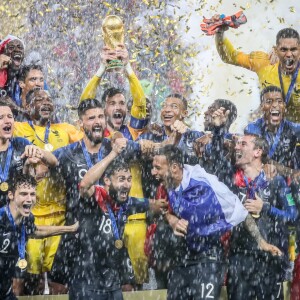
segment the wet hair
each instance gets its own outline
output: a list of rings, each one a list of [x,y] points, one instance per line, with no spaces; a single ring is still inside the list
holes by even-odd
[[[299,33],[294,29],[292,28],[284,28],[279,31],[276,36],[276,42],[277,46],[279,44],[279,40],[281,39],[294,38],[298,40],[298,44],[300,41]]]
[[[1,97],[0,100],[0,107],[6,107],[6,106],[11,108],[12,110],[12,105],[11,105],[5,101],[12,100],[9,96],[4,96],[6,97]]]
[[[166,157],[168,164],[176,163],[183,167],[184,161],[182,152],[179,148],[174,145],[166,145],[158,150],[155,154],[157,155],[161,155],[166,156]]]
[[[19,187],[22,185],[30,186],[35,188],[37,185],[35,178],[30,175],[21,173],[17,173],[17,174],[11,177],[9,181],[9,188],[8,190],[12,192],[14,194],[18,187]]]
[[[181,100],[184,108],[186,111],[188,108],[188,103],[186,98],[180,94],[176,93],[168,95],[165,99],[170,98],[176,98]]]
[[[270,86],[265,87],[261,92],[260,95],[260,102],[262,103],[264,99],[263,99],[265,94],[271,92],[278,92],[282,94],[282,90],[279,87],[270,85]]]
[[[101,99],[102,103],[106,103],[107,99],[112,97],[118,94],[122,94],[124,97],[124,90],[118,88],[112,87],[107,89],[106,89],[103,94]]]
[[[127,171],[130,170],[130,166],[129,165],[124,159],[118,158],[114,160],[107,168],[104,175],[106,177],[110,177],[116,173],[117,172],[123,170]]]
[[[96,108],[103,108],[102,104],[97,99],[93,99],[90,98],[82,100],[78,107],[78,116],[81,120],[81,118],[85,113],[88,110]]]
[[[223,99],[217,99],[213,102],[219,107],[224,107],[226,112],[228,109],[230,112],[228,117],[228,121],[230,125],[236,120],[237,116],[237,108],[235,104],[229,100]]]
[[[43,74],[43,69],[41,65],[35,64],[30,64],[26,65],[23,65],[20,69],[18,76],[18,80],[24,82],[28,74],[31,70],[38,70],[42,72]]]
[[[267,163],[268,159],[269,147],[267,140],[261,136],[253,134],[245,134],[245,136],[253,136],[254,138],[253,142],[254,144],[254,149],[261,149],[262,151],[262,158],[261,156],[262,163]]]

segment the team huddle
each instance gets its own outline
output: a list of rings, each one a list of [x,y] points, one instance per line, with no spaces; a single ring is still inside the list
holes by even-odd
[[[183,95],[174,93],[167,96],[160,109],[161,124],[151,123],[153,101],[146,97],[141,84],[130,64],[128,52],[123,44],[114,49],[103,47],[99,70],[88,82],[78,102],[76,124],[61,123],[55,112],[56,108],[44,77],[42,66],[35,64],[23,65],[24,45],[20,38],[10,35],[0,41],[0,286],[0,299],[10,300],[19,295],[69,293],[69,299],[123,299],[122,291],[143,290],[143,284],[149,282],[149,268],[154,270],[157,289],[167,289],[167,299],[219,299],[222,286],[226,284],[228,299],[283,299],[283,288],[291,254],[289,250],[289,227],[296,227],[299,217],[300,119],[300,37],[296,30],[287,27],[278,32],[275,46],[276,61],[271,61],[268,54],[259,51],[248,54],[236,50],[224,35],[225,25],[215,33],[217,51],[223,61],[257,72],[260,84],[260,118],[246,126],[242,135],[229,131],[238,114],[235,104],[227,99],[213,100],[204,115],[203,133],[188,127],[185,122],[189,114],[188,101]],[[103,89],[102,81],[108,62],[117,59],[122,61],[123,71],[128,79],[132,101],[126,98],[126,94],[120,86]],[[300,257],[296,257],[291,289],[292,300],[300,299]],[[101,99],[96,99],[97,90],[101,92]]]

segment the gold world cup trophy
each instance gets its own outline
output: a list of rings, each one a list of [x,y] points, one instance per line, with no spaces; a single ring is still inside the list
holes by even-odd
[[[102,23],[102,32],[105,46],[106,46],[112,49],[116,49],[118,45],[124,45],[124,26],[123,22],[121,18],[115,15],[110,15],[106,17],[105,18]],[[108,61],[108,66],[107,64],[106,70],[113,70],[120,69],[124,66],[123,65],[122,61],[119,59],[114,59],[116,60],[112,60]]]

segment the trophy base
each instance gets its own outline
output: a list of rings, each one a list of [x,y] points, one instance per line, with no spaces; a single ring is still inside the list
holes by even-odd
[[[106,67],[106,71],[110,72],[113,71],[118,72],[122,70],[124,66],[121,60],[115,59],[117,60],[110,60],[107,65]]]

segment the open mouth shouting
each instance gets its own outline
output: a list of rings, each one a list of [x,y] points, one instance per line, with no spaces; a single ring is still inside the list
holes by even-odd
[[[114,125],[121,126],[123,123],[124,116],[123,115],[121,112],[115,112],[112,117],[113,123]]]
[[[270,122],[272,123],[276,123],[280,122],[282,118],[282,114],[281,114],[280,110],[271,109],[270,112]]]
[[[25,215],[29,215],[31,211],[32,205],[33,204],[23,204],[22,208],[23,212]]]
[[[175,116],[170,114],[167,114],[163,115],[163,122],[165,126],[169,126],[173,124],[175,122],[174,117]]]
[[[92,130],[94,136],[97,137],[102,137],[103,133],[103,128],[101,126],[97,125],[93,127]]]
[[[298,62],[293,59],[289,58],[291,59],[288,59],[284,60],[284,64],[283,66],[285,70],[289,73],[293,72],[295,69]]]
[[[122,201],[126,201],[128,197],[129,191],[129,189],[121,189],[123,190],[119,191],[119,200]]]
[[[242,157],[243,156],[241,152],[236,151],[235,155],[236,161],[240,160]]]
[[[12,133],[12,125],[10,124],[11,125],[6,125],[3,127],[2,128],[2,132],[4,133],[5,137],[11,137]]]
[[[21,64],[23,60],[23,54],[19,52],[14,52],[11,54],[11,58],[14,65],[19,67]]]

